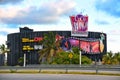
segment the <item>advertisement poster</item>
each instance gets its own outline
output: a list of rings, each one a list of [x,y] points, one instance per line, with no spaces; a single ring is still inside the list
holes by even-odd
[[[85,15],[86,16],[79,14],[75,16],[70,16],[71,23],[72,27],[72,31],[71,32],[72,36],[82,36],[87,37],[88,35],[88,17],[89,16]]]
[[[98,40],[93,41],[95,40],[83,40],[73,39],[69,39],[64,41],[65,44],[66,42],[67,41],[68,43],[68,47],[64,46],[64,50],[69,50],[73,47],[77,47],[81,48],[83,53],[88,54],[96,54],[100,53],[100,41]]]
[[[100,53],[100,45],[99,41],[81,41],[80,44],[81,49],[86,53],[97,54],[95,53]]]

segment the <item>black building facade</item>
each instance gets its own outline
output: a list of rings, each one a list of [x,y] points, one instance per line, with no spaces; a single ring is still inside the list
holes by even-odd
[[[49,33],[50,31],[33,31],[33,30],[26,27],[22,28],[20,28],[20,32],[19,33],[15,33],[9,34],[7,36],[7,46],[9,50],[10,48],[10,52],[8,52],[7,63],[9,65],[13,66],[18,64],[18,60],[19,58],[24,56],[24,53],[26,53],[27,60],[27,64],[39,64],[39,54],[38,52],[41,48],[42,50],[42,45],[39,45],[41,44],[37,41],[41,40],[42,36],[43,38],[44,33]],[[107,35],[105,33],[95,32],[88,32],[88,37],[80,37],[76,36],[76,37],[75,36],[71,36],[71,31],[52,31],[54,33],[65,37],[66,38],[73,38],[73,37],[78,39],[94,39],[99,40],[101,38],[101,34],[105,35],[104,36],[104,38],[103,43],[104,47],[103,51],[97,54],[91,54],[87,53],[87,55],[83,50],[82,55],[85,55],[89,57],[93,60],[95,60],[96,58],[97,61],[102,59],[103,53],[104,55],[107,51]]]

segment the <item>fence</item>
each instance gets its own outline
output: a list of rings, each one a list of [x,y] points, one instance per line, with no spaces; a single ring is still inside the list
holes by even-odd
[[[8,70],[18,72],[16,71],[23,70],[38,70],[38,72],[47,71],[52,71],[52,70],[56,71],[60,70],[58,71],[63,71],[67,73],[70,72],[93,72],[97,74],[97,73],[102,72],[104,72],[102,73],[109,71],[107,72],[115,73],[119,73],[120,75],[120,65],[110,66],[112,65],[81,65],[83,66],[77,65],[27,65],[26,67],[18,66],[0,66],[0,70]]]

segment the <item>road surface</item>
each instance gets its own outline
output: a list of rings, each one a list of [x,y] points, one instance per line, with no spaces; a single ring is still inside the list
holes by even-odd
[[[89,75],[75,74],[25,74],[21,73],[23,74],[11,73],[6,74],[8,73],[3,74],[5,73],[1,73],[0,76],[0,80],[120,80],[120,76],[115,76],[101,75]]]

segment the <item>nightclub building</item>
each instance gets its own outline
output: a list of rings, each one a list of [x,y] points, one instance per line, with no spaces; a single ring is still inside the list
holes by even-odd
[[[39,54],[41,54],[37,52],[42,49],[44,45],[40,44],[39,41],[42,40],[43,37],[45,33],[53,32],[54,33],[57,35],[61,36],[65,36],[64,37],[62,40],[61,47],[65,50],[70,50],[71,48],[71,47],[75,46],[79,46],[82,50],[82,55],[85,55],[92,59],[93,61],[97,60],[98,61],[102,59],[103,53],[104,55],[107,51],[107,35],[105,33],[97,32],[88,32],[88,36],[86,37],[71,36],[71,31],[33,31],[33,29],[29,29],[28,27],[23,27],[25,28],[20,28],[20,32],[18,33],[12,33],[7,35],[7,41],[6,43],[9,50],[10,48],[10,52],[8,52],[7,60],[7,64],[12,66],[17,65],[18,65],[18,60],[19,58],[24,56],[24,53],[26,53],[27,64],[39,64]],[[66,48],[64,44],[67,40],[69,43],[69,48]]]

